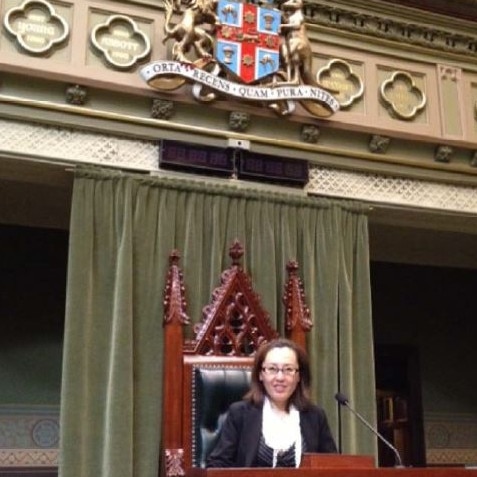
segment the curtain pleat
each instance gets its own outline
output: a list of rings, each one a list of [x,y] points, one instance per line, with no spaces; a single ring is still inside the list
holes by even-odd
[[[158,474],[162,393],[163,293],[169,254],[174,248],[180,251],[190,317],[193,323],[201,320],[203,308],[220,282],[220,273],[232,263],[227,253],[233,240],[238,239],[244,246],[243,266],[250,275],[273,325],[284,334],[284,308],[282,300],[288,259],[298,260],[314,325],[308,343],[313,375],[314,398],[326,408],[336,438],[347,452],[375,453],[374,439],[341,414],[333,398],[337,390],[347,393],[357,408],[364,410],[373,423],[375,408],[367,220],[364,206],[324,199],[240,189],[231,185],[220,185],[175,179],[153,178],[110,171],[85,169],[76,172],[71,217],[61,409],[61,457],[60,474],[65,477],[154,477]]]

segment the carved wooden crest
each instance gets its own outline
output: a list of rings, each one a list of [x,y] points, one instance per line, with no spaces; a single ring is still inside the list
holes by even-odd
[[[242,245],[236,240],[230,248],[229,254],[232,259],[232,265],[222,273],[220,286],[214,290],[211,302],[203,308],[202,322],[196,325],[194,329],[196,335],[194,340],[186,342],[184,352],[204,355],[227,356],[248,356],[253,355],[262,342],[278,337],[278,333],[271,327],[268,314],[262,306],[259,296],[253,289],[250,277],[245,272],[239,263],[244,253]]]

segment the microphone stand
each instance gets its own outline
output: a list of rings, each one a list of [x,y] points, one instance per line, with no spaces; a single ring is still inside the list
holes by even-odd
[[[395,468],[405,468],[402,462],[401,456],[396,448],[363,417],[349,405],[348,399],[341,393],[336,393],[335,398],[339,404],[347,407],[366,427],[382,441],[385,445],[393,451],[395,458]]]

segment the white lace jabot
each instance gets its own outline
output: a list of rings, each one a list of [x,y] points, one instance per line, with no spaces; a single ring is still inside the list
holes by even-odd
[[[276,457],[279,452],[289,449],[293,445],[295,445],[295,464],[297,468],[300,463],[302,446],[299,411],[292,405],[288,413],[274,409],[269,399],[265,397],[263,408],[263,412],[262,433],[266,444],[274,450],[273,461],[273,467],[276,467]]]

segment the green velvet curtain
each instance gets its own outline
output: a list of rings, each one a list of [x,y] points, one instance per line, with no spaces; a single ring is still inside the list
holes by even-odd
[[[332,395],[339,390],[347,393],[355,406],[373,422],[375,409],[367,223],[364,207],[354,204],[287,194],[246,190],[233,185],[152,177],[118,172],[86,169],[76,172],[72,203],[61,408],[60,476],[68,477],[155,477],[158,472],[160,437],[162,380],[163,316],[162,299],[169,253],[174,248],[180,250],[188,303],[188,313],[193,322],[201,320],[201,308],[209,302],[213,289],[218,286],[221,271],[230,265],[228,248],[236,237],[245,247],[243,266],[250,274],[273,323],[282,334],[284,327],[283,295],[287,260],[297,259],[315,325],[308,340],[313,369],[315,397],[326,409],[337,440],[342,442],[342,451],[352,453],[375,453],[375,441],[336,406]]]

